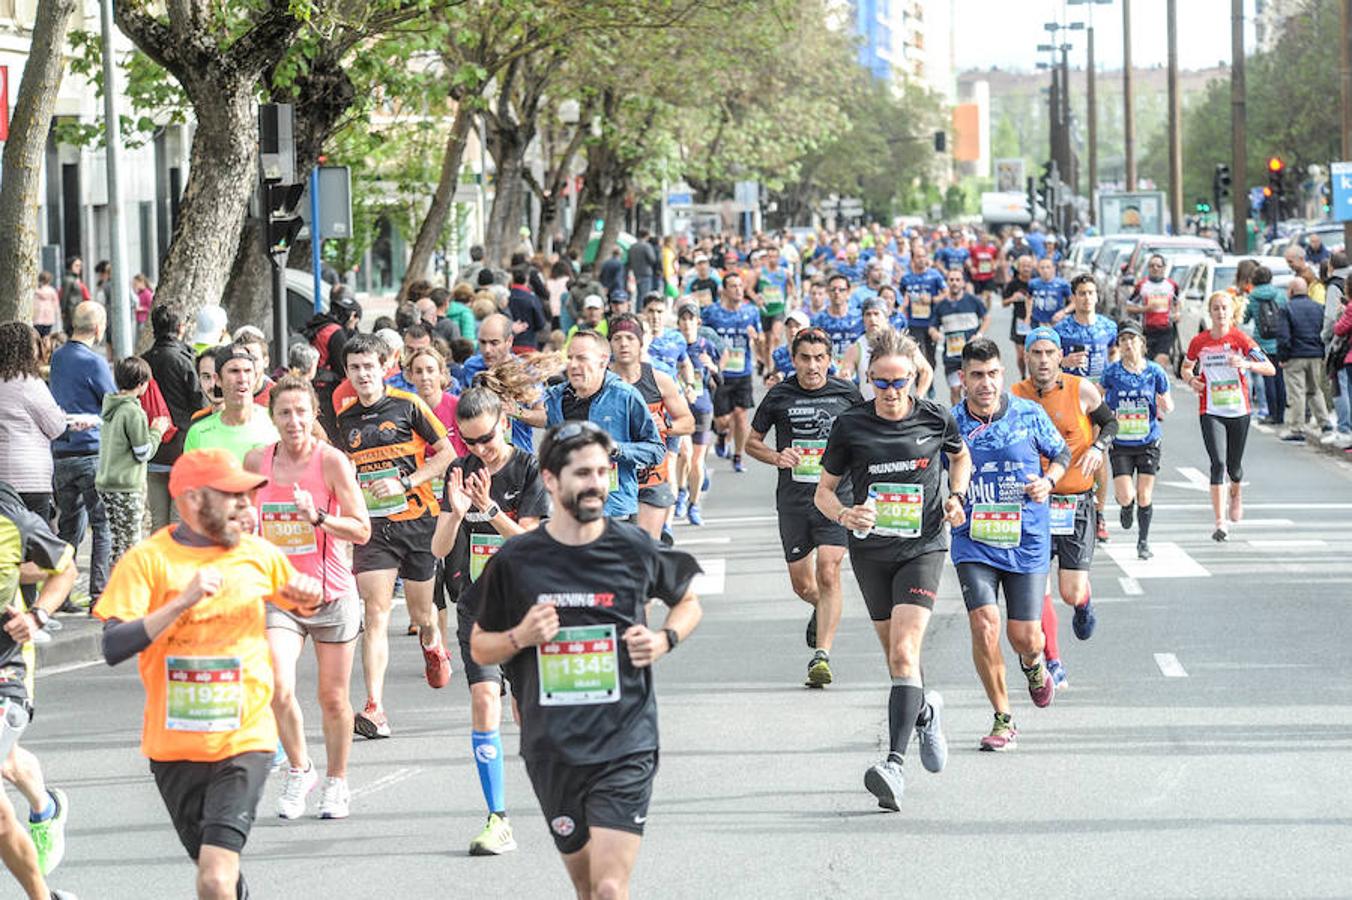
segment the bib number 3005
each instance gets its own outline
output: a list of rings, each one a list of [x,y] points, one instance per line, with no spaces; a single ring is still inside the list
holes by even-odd
[[[553,640],[537,647],[540,706],[592,705],[618,702],[620,695],[616,630],[614,625],[565,627],[560,629]]]
[[[171,657],[166,658],[166,729],[170,731],[201,732],[218,732],[237,730],[241,723],[243,700],[242,663],[240,657]]]

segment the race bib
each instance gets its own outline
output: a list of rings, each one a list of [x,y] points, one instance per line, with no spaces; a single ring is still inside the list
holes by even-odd
[[[1028,321],[1020,319],[1015,322],[1015,334],[1021,337],[1025,337],[1031,332],[1031,325]]]
[[[745,348],[739,347],[730,347],[728,351],[728,360],[726,369],[729,373],[740,372],[746,368],[747,356],[747,352]]]
[[[469,562],[469,575],[471,582],[477,581],[488,562],[498,551],[506,539],[501,534],[471,534],[469,544],[470,557]]]
[[[978,260],[977,268],[978,274],[988,274],[992,273],[994,269],[994,265],[993,261],[986,259]]]
[[[767,309],[782,309],[785,302],[785,298],[784,291],[778,286],[772,285],[767,287],[763,290],[761,295]]]
[[[970,535],[973,540],[999,549],[1011,549],[1017,547],[1021,540],[1022,505],[1018,503],[975,503],[972,508]]]
[[[1054,536],[1063,536],[1075,534],[1075,518],[1078,501],[1076,496],[1052,495],[1049,502],[1049,508],[1050,534]]]
[[[617,461],[612,460],[610,465],[609,484],[609,490],[616,493],[619,489],[618,465]]]
[[[242,663],[240,657],[181,657],[171,656],[166,658],[166,729],[170,731],[201,732],[220,732],[237,730],[241,724],[243,700]]]
[[[561,627],[553,640],[537,647],[540,706],[590,705],[617,702],[620,697],[616,631],[614,625]]]
[[[1244,400],[1240,381],[1236,375],[1232,378],[1224,378],[1214,379],[1209,376],[1207,381],[1208,401],[1207,406],[1209,413],[1221,415],[1242,415],[1244,406]]]
[[[945,352],[947,356],[954,357],[960,356],[966,343],[966,336],[965,332],[953,332],[945,335]]]
[[[386,517],[405,511],[408,507],[407,498],[403,491],[384,498],[376,498],[370,488],[375,481],[388,478],[399,479],[399,471],[392,467],[387,469],[358,473],[358,479],[367,507],[368,515],[373,518]]]
[[[316,535],[314,526],[300,514],[294,503],[262,503],[260,512],[262,536],[288,556],[312,554],[317,551]]]
[[[876,519],[873,532],[880,535],[904,538],[915,538],[921,535],[923,516],[923,486],[915,484],[873,483],[869,489],[869,497],[876,502]]]
[[[692,399],[697,400],[705,395],[705,387],[702,379],[697,378],[697,380],[690,385],[691,395]]]
[[[911,297],[910,302],[910,319],[928,319],[930,315],[932,304],[932,299],[930,294],[919,294]]]
[[[823,440],[792,439],[791,447],[801,453],[800,463],[792,469],[792,481],[800,483],[819,483],[822,469],[821,461],[827,442]]]
[[[1118,433],[1118,439],[1137,440],[1146,438],[1150,431],[1150,424],[1149,407],[1144,404],[1134,404],[1122,402],[1116,411],[1116,418],[1119,426]]]

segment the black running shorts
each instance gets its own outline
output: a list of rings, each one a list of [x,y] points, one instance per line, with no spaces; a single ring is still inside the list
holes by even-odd
[[[355,574],[385,570],[397,570],[399,576],[408,581],[419,582],[433,580],[437,562],[431,551],[431,541],[436,527],[436,516],[425,514],[416,519],[395,521],[383,518],[371,518],[371,536],[367,543],[353,546],[353,570]]]
[[[938,550],[925,553],[904,562],[895,562],[873,559],[858,553],[852,549],[850,553],[851,565],[867,607],[871,620],[876,622],[890,620],[894,605],[916,605],[932,610],[939,586],[943,565],[948,555],[946,551]]]
[[[792,563],[807,557],[819,546],[830,546],[845,547],[848,543],[848,533],[844,527],[829,520],[814,507],[808,510],[779,510],[777,515],[780,535],[786,561]]]
[[[217,762],[151,761],[150,768],[181,843],[191,858],[197,861],[202,844],[218,847],[238,853],[243,850],[256,815],[256,810],[272,766],[273,751],[243,753]]]
[[[956,565],[965,607],[969,613],[987,605],[998,606],[998,593],[1003,590],[1008,618],[1013,621],[1040,621],[1044,595],[1047,583],[1047,573],[1010,573],[980,562],[963,562]]]
[[[650,750],[591,765],[574,766],[547,759],[525,759],[526,769],[557,849],[562,855],[575,853],[586,847],[592,826],[636,834],[643,835],[658,764],[658,751]]]
[[[722,384],[718,387],[714,399],[714,415],[719,417],[731,414],[733,410],[737,408],[750,410],[755,406],[751,375],[745,376],[731,376],[725,377]]]
[[[1094,491],[1090,491],[1076,495],[1077,501],[1072,533],[1062,535],[1052,534],[1052,557],[1056,559],[1060,569],[1065,570],[1088,571],[1092,566],[1096,541],[1097,515],[1095,504]]]
[[[1149,444],[1137,446],[1125,446],[1115,445],[1110,452],[1110,461],[1113,477],[1130,476],[1135,474],[1154,475],[1158,473],[1161,456],[1161,441]]]

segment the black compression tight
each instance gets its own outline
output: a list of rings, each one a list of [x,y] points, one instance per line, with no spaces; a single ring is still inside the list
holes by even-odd
[[[1231,482],[1237,483],[1242,480],[1242,463],[1250,422],[1250,416],[1232,417],[1223,417],[1202,413],[1200,420],[1203,442],[1210,461],[1210,484],[1222,485],[1227,474]],[[1223,437],[1224,452],[1220,449]]]

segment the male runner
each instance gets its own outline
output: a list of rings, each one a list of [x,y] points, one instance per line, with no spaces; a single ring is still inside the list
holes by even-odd
[[[1072,312],[1070,305],[1071,289],[1068,282],[1056,275],[1055,263],[1047,256],[1037,262],[1037,277],[1029,281],[1029,330],[1044,325],[1053,326]]]
[[[678,490],[675,513],[677,518],[687,517],[691,525],[702,526],[701,496],[708,486],[706,459],[709,442],[712,438],[714,384],[719,375],[717,364],[723,353],[716,345],[717,334],[701,334],[700,309],[693,301],[685,300],[678,305],[678,329],[686,345],[692,370],[688,393],[691,411],[696,422],[691,436],[682,439],[676,465]]]
[[[542,527],[508,540],[488,564],[477,587],[479,615],[471,636],[472,659],[482,667],[503,664],[522,712],[521,753],[541,808],[579,898],[627,898],[630,875],[638,853],[658,762],[656,703],[650,666],[689,636],[702,616],[699,602],[688,586],[700,569],[691,555],[659,545],[638,528],[604,518],[614,445],[607,433],[589,421],[571,421],[551,429],[539,447],[542,476],[555,513]],[[647,628],[646,605],[654,597],[671,607],[660,632]]]
[[[755,342],[763,327],[758,307],[744,299],[742,278],[731,271],[723,280],[720,303],[703,308],[703,323],[714,329],[728,345],[722,368],[723,380],[714,397],[715,428],[718,434],[716,451],[720,457],[726,456],[727,437],[730,430],[733,438],[733,470],[740,473],[746,471],[742,459],[749,428],[749,412],[754,406],[752,379],[752,355]]]
[[[1162,255],[1155,254],[1147,261],[1147,276],[1136,284],[1125,306],[1126,312],[1143,318],[1147,357],[1168,370],[1171,363],[1169,358],[1181,310],[1181,293],[1176,282],[1166,277],[1167,262]]]
[[[1020,378],[1024,378],[1026,371],[1023,342],[1031,328],[1029,317],[1030,285],[1034,275],[1034,257],[1026,253],[1018,257],[1009,278],[1005,283],[1002,294],[1002,306],[1012,308],[1012,317],[1010,331],[1010,338],[1015,348],[1015,359]]]
[[[224,449],[185,451],[170,471],[169,488],[182,522],[162,529],[127,552],[118,563],[93,613],[105,622],[102,643],[104,659],[112,666],[139,655],[139,670],[146,696],[141,747],[182,844],[197,866],[196,890],[199,900],[233,900],[250,896],[240,869],[240,856],[250,832],[278,738],[271,706],[273,679],[265,628],[265,602],[302,615],[312,615],[323,601],[322,585],[311,576],[297,574],[280,549],[248,531],[253,518],[248,494],[267,480],[243,469],[237,459]]]
[[[253,391],[259,369],[258,362],[248,348],[239,343],[227,344],[215,352],[216,369],[225,404],[220,410],[203,416],[191,425],[185,438],[184,449],[224,448],[242,462],[246,453],[255,448],[275,443],[279,438],[265,404],[257,405]]]
[[[510,318],[501,314],[487,316],[480,324],[478,331],[478,353],[468,358],[463,365],[464,387],[472,386],[478,374],[512,358],[513,325]],[[513,418],[509,439],[512,445],[528,451],[533,450],[533,434],[531,426]],[[604,319],[599,323],[604,326]]]
[[[755,412],[746,451],[754,458],[779,469],[775,503],[781,540],[793,591],[813,608],[807,627],[806,642],[813,655],[808,664],[807,686],[820,688],[832,682],[829,655],[840,617],[842,598],[840,570],[847,543],[845,528],[825,518],[812,502],[821,474],[821,459],[836,416],[862,400],[857,388],[844,379],[829,376],[831,342],[825,332],[814,327],[797,331],[792,344],[794,374],[770,389]],[[843,504],[852,505],[851,488],[847,482],[837,491]],[[764,444],[770,428],[776,429],[775,450]]]
[[[956,406],[961,398],[961,352],[966,343],[978,336],[983,336],[989,324],[989,312],[984,302],[968,291],[966,279],[961,268],[951,268],[946,275],[948,294],[936,306],[933,315],[934,324],[929,330],[931,338],[942,350],[945,378],[950,390],[950,406]]]
[[[429,549],[439,507],[429,482],[443,475],[455,455],[444,426],[416,394],[388,387],[383,380],[378,337],[357,334],[343,347],[347,377],[356,395],[345,402],[337,417],[341,446],[355,466],[371,521],[371,538],[353,549],[353,569],[365,609],[362,660],[367,693],[367,703],[354,720],[354,730],[368,739],[390,737],[391,730],[382,701],[388,658],[388,628],[396,578],[403,578],[410,621],[419,628],[427,682],[434,688],[445,687],[451,676],[451,660],[439,637],[433,603],[435,560]]]
[[[969,278],[983,302],[989,306],[997,287],[995,276],[999,260],[999,249],[992,240],[989,232],[982,232],[979,238],[970,249],[970,257],[967,263],[967,270]]]
[[[966,506],[967,522],[952,530],[952,553],[969,618],[974,664],[995,716],[992,731],[981,739],[980,750],[1003,751],[1016,747],[1017,732],[1012,716],[999,642],[1000,622],[997,596],[1003,592],[1007,611],[1007,635],[1028,683],[1031,698],[1037,708],[1047,707],[1054,699],[1055,685],[1044,661],[1044,640],[1040,626],[1040,600],[1049,570],[1048,500],[1054,480],[1060,477],[1070,460],[1069,450],[1042,408],[1035,403],[1005,395],[999,348],[991,339],[976,339],[965,346],[962,353],[964,401],[954,408],[954,417],[970,451],[973,474]]]
[[[826,309],[813,318],[812,325],[823,330],[831,339],[832,360],[838,365],[842,362],[849,348],[865,331],[862,314],[852,310],[849,304],[850,282],[843,274],[837,273],[830,276],[827,283],[828,304]]]
[[[919,346],[924,357],[932,368],[936,363],[935,344],[930,334],[934,305],[946,294],[947,284],[943,275],[936,269],[931,267],[929,256],[922,241],[915,241],[912,246],[910,268],[900,279],[899,289],[905,300],[905,312],[908,320],[911,336]]]

